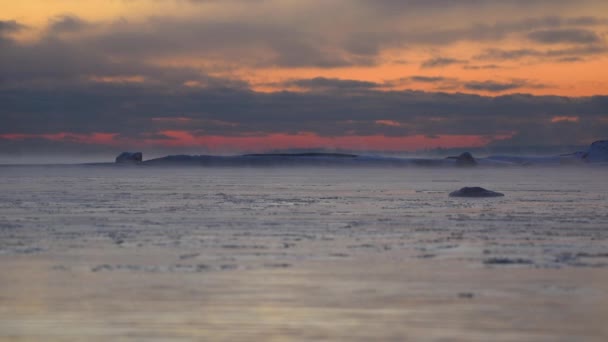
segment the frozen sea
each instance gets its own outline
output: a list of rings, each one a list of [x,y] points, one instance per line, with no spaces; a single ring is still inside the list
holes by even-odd
[[[249,168],[70,166],[0,166],[0,340],[41,341],[287,341],[292,340],[375,341],[607,341],[608,335],[608,167],[417,168],[331,168],[321,167]],[[464,186],[481,186],[504,193],[506,197],[483,199],[450,198],[447,194]]]

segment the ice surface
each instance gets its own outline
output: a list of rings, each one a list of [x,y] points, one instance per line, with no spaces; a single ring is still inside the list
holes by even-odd
[[[74,166],[37,167],[0,166],[0,339],[44,340],[287,340],[540,341],[605,341],[608,336],[605,320],[608,314],[608,190],[605,168],[385,168],[271,167],[171,168]],[[502,191],[509,196],[480,201],[447,197],[450,191],[472,184]]]

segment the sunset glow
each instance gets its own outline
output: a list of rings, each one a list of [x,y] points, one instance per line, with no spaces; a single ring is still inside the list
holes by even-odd
[[[187,131],[163,131],[156,133],[163,138],[146,138],[138,139],[122,138],[112,133],[95,133],[88,135],[68,133],[44,134],[39,135],[15,134],[6,134],[0,135],[0,139],[15,141],[30,139],[40,139],[52,141],[71,142],[82,144],[101,144],[113,146],[129,146],[141,148],[149,147],[174,148],[190,148],[197,147],[207,151],[217,151],[221,152],[232,151],[262,152],[271,150],[277,147],[293,149],[304,149],[308,148],[319,149],[354,149],[364,151],[368,150],[394,152],[401,151],[412,151],[437,148],[458,147],[481,147],[491,141],[507,139],[510,135],[494,137],[453,135],[431,137],[418,135],[403,137],[389,137],[380,135],[372,136],[354,136],[322,137],[309,132],[290,135],[286,134],[275,134],[255,136],[227,137],[229,136],[197,135]]]
[[[570,1],[402,1],[364,0],[306,1],[84,0],[23,0],[4,4],[0,20],[1,71],[0,98],[5,105],[1,108],[0,147],[36,150],[40,140],[67,143],[117,147],[164,147],[176,150],[185,146],[212,151],[275,150],[297,148],[409,151],[442,147],[477,147],[496,144],[507,145],[580,144],[602,136],[608,129],[608,67],[608,2],[596,0]]]

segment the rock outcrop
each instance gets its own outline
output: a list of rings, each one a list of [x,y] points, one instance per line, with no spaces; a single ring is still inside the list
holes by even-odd
[[[143,154],[140,152],[122,152],[121,154],[117,156],[115,162],[118,163],[138,163],[142,162],[143,158]]]
[[[465,152],[457,156],[451,156],[446,158],[448,159],[452,159],[456,161],[456,166],[476,166],[477,162],[470,152]]]
[[[598,162],[608,162],[608,140],[600,140],[592,143],[587,152],[584,154],[583,159],[587,162],[593,163]]]
[[[496,197],[501,197],[505,195],[502,193],[493,191],[485,189],[481,187],[464,187],[459,190],[450,193],[449,196],[452,197],[464,197],[475,198]]]

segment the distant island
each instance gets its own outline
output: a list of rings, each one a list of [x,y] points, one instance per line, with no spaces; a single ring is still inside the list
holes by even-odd
[[[527,156],[497,155],[480,158],[475,158],[470,152],[465,152],[457,156],[452,156],[445,158],[407,158],[372,155],[337,153],[308,152],[302,153],[265,153],[228,156],[200,155],[172,155],[143,161],[143,152],[123,152],[115,158],[115,164],[129,165],[176,166],[180,165],[197,166],[335,166],[425,166],[429,167],[438,166],[468,167],[483,166],[517,166],[540,165],[581,165],[592,164],[597,165],[608,164],[608,140],[600,140],[591,144],[587,150],[554,156]]]

